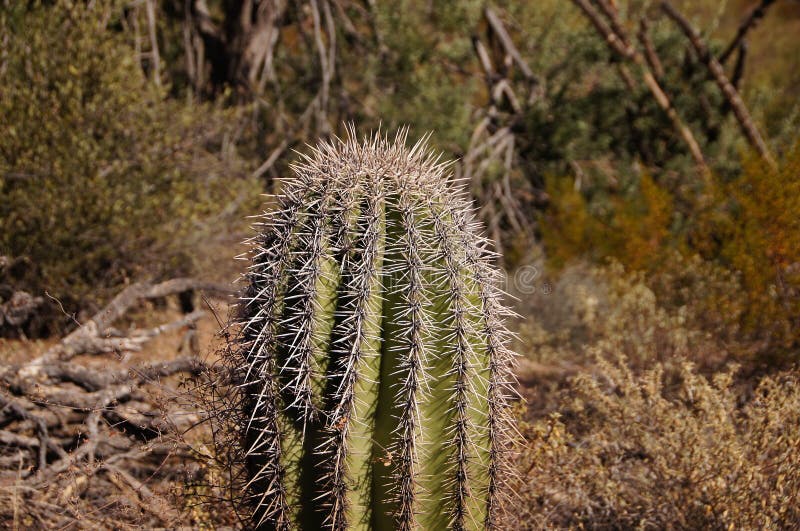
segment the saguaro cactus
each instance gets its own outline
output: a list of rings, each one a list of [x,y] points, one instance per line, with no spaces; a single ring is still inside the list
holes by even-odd
[[[359,144],[352,132],[349,139],[325,142],[292,168],[297,176],[284,182],[277,209],[264,215],[261,234],[254,239],[247,294],[242,297],[237,351],[246,495],[255,527],[266,529],[490,529],[498,527],[507,438],[510,353],[502,320],[504,314],[483,238],[477,234],[469,201],[454,191],[444,174],[446,169],[422,142],[407,150],[403,134],[392,143],[378,135]]]

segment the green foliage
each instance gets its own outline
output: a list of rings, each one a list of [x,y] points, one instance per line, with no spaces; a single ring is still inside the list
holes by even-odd
[[[517,26],[520,44],[546,88],[546,95],[528,108],[524,118],[520,149],[521,164],[541,176],[550,173],[564,173],[571,161],[603,161],[609,165],[615,178],[625,186],[638,178],[633,163],[644,165],[658,175],[665,170],[681,171],[685,179],[693,179],[694,173],[687,150],[670,121],[631,66],[612,54],[606,43],[575,6],[553,1],[533,4],[509,2],[510,20]],[[672,99],[673,106],[698,139],[706,155],[727,171],[735,143],[721,132],[722,125],[731,126],[732,117],[723,111],[723,100],[719,90],[709,78],[704,66],[693,60],[686,52],[686,38],[674,25],[664,19],[654,19],[649,34],[664,70],[664,77],[659,80]],[[632,39],[637,35],[639,18],[645,16],[645,8],[636,2],[620,2],[620,19]],[[626,74],[633,83],[632,88],[625,79]],[[715,40],[711,45],[715,49],[720,46]]]
[[[470,40],[470,33],[464,29],[478,26],[481,14],[481,3],[475,1],[457,2],[422,2],[418,0],[404,0],[378,5],[376,16],[377,33],[381,35],[385,53],[374,56],[370,65],[375,71],[375,85],[370,88],[378,98],[376,115],[393,128],[412,123],[418,131],[436,131],[436,144],[449,151],[458,151],[464,148],[469,140],[472,100],[482,83],[465,72],[473,62],[474,54]]]
[[[296,166],[297,178],[287,183],[276,210],[264,217],[264,232],[255,239],[247,294],[242,298],[239,343],[229,359],[237,377],[233,401],[240,415],[232,419],[241,440],[246,494],[256,528],[345,529],[500,529],[510,430],[507,401],[511,359],[498,291],[493,286],[494,272],[475,229],[470,204],[453,191],[443,174],[444,167],[423,143],[406,150],[404,135],[392,143],[378,136],[360,143],[352,136],[349,140],[323,144]],[[223,421],[231,419],[229,408],[221,406]]]
[[[14,285],[40,294],[44,291],[61,300],[69,311],[107,298],[109,290],[133,277],[185,274],[191,272],[195,241],[229,221],[217,217],[234,199],[254,196],[258,188],[244,177],[230,145],[222,145],[224,135],[232,133],[234,115],[208,106],[191,107],[172,100],[145,79],[130,47],[107,24],[117,11],[104,3],[103,8],[60,2],[53,6],[19,4],[0,15],[0,27],[5,53],[0,74],[0,243],[1,254],[27,259],[32,266],[19,278],[8,279]]]

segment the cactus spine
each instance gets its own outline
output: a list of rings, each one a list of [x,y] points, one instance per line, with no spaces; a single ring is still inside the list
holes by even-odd
[[[403,133],[393,143],[378,135],[359,144],[351,131],[350,138],[321,144],[293,168],[297,178],[285,181],[277,210],[264,216],[260,235],[254,239],[247,291],[240,304],[240,333],[234,354],[239,385],[246,495],[255,527],[266,529],[493,529],[497,527],[510,421],[507,402],[511,359],[500,300],[484,239],[478,235],[469,201],[453,191],[445,176],[446,167],[421,142],[407,150]]]

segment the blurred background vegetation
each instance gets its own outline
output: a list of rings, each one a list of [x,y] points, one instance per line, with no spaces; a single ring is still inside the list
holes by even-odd
[[[524,492],[530,508],[520,526],[583,526],[774,527],[798,517],[798,466],[789,474],[786,449],[800,434],[796,364],[800,358],[800,3],[795,0],[652,1],[648,0],[441,1],[437,0],[164,0],[2,1],[0,26],[0,306],[8,308],[16,292],[40,299],[37,312],[24,322],[0,321],[5,336],[40,337],[70,329],[70,314],[92,313],[128,282],[190,274],[222,281],[234,279],[240,268],[232,259],[249,233],[245,216],[257,212],[301,150],[320,137],[341,133],[351,120],[361,132],[410,126],[412,138],[433,130],[432,143],[454,162],[454,172],[471,194],[509,275],[535,266],[535,287],[508,284],[523,319],[517,325],[527,450],[521,458],[534,486]],[[728,477],[726,485],[685,479],[720,451],[701,429],[710,423],[726,435],[714,435],[730,457],[706,477]],[[672,469],[662,463],[692,441],[700,457]],[[754,426],[755,416],[767,402],[784,424]],[[664,426],[686,421],[684,442],[662,441]],[[769,511],[744,500],[750,490],[785,494],[765,498]],[[624,416],[654,416],[634,434],[625,430]],[[753,470],[732,475],[746,455]],[[782,429],[787,435],[772,447],[766,442]],[[575,477],[561,478],[564,466],[577,467]],[[695,508],[686,514],[674,508],[686,503]]]

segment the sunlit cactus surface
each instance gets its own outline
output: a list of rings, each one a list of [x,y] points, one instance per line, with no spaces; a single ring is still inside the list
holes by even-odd
[[[276,206],[260,219],[259,234],[253,241],[247,291],[241,301],[236,355],[242,418],[241,430],[246,477],[245,494],[254,526],[260,529],[495,529],[500,527],[510,429],[508,405],[511,359],[495,271],[473,216],[469,199],[456,190],[443,165],[422,141],[409,149],[403,133],[392,142],[378,134],[359,143],[352,132],[348,139],[322,143],[293,167],[294,177],[282,181]]]

